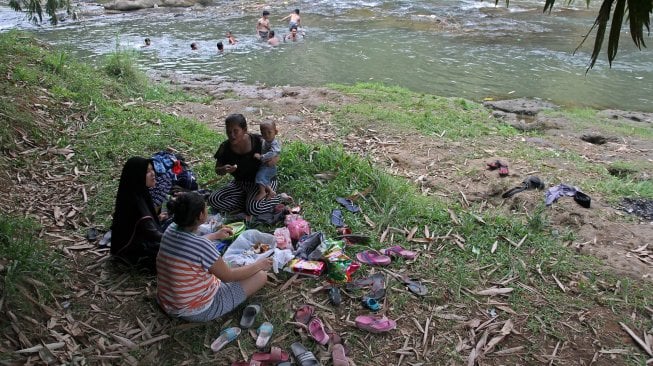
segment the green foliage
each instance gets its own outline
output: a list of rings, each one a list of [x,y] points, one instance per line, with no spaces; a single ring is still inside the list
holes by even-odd
[[[43,5],[41,0],[9,0],[9,6],[16,11],[25,11],[27,14],[30,21],[34,23],[41,23],[43,20],[44,11],[43,10]],[[45,5],[45,14],[50,17],[49,22],[54,25],[58,24],[59,18],[57,11],[64,8],[69,15],[71,12],[69,0],[46,0]]]
[[[107,75],[133,88],[137,88],[144,87],[147,83],[143,73],[138,70],[135,64],[135,58],[134,51],[117,49],[114,53],[110,54],[105,60],[103,69]]]

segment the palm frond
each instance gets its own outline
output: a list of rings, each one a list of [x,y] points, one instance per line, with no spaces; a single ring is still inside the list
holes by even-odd
[[[653,1],[643,0],[628,0],[628,14],[630,26],[630,31],[633,41],[638,48],[646,47],[643,36],[643,30],[645,26],[650,35],[650,18],[653,11]]]
[[[610,16],[614,0],[604,0],[600,8],[599,13],[592,27],[593,30],[596,26],[596,36],[592,54],[591,55],[589,69],[593,68],[601,49]]]
[[[612,22],[610,28],[610,32],[608,40],[608,60],[611,67],[612,62],[615,58],[617,53],[623,19],[625,14],[626,0],[617,0],[613,13]]]

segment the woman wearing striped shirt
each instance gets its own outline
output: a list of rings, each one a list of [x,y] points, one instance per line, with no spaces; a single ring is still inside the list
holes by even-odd
[[[163,235],[157,259],[157,296],[159,303],[166,313],[193,322],[206,322],[217,318],[231,311],[264,286],[267,278],[267,273],[272,265],[272,258],[265,258],[247,266],[231,268],[225,263],[211,240],[223,239],[232,234],[229,228],[221,229],[210,237],[202,237],[196,234],[198,227],[207,220],[208,215],[203,197],[196,193],[190,192],[177,197],[173,208],[174,221]]]

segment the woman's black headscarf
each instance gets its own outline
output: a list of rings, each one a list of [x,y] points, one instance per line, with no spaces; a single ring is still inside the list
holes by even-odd
[[[151,160],[140,157],[132,157],[125,163],[121,175],[116,200],[112,226],[112,237],[111,252],[126,257],[138,256],[142,254],[142,241],[152,238],[142,229],[159,230],[159,222],[146,182],[146,174]]]

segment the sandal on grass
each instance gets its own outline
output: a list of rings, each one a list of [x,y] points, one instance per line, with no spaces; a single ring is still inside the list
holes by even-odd
[[[391,258],[375,250],[367,250],[356,254],[356,257],[358,261],[365,264],[372,265],[385,266],[391,264]]]
[[[232,327],[223,330],[218,337],[211,345],[212,352],[217,352],[223,348],[229,343],[236,339],[241,333],[241,329],[237,327]]]
[[[247,306],[244,310],[240,322],[240,327],[246,329],[251,328],[254,323],[255,319],[257,315],[261,310],[261,306],[257,304],[253,304]]]
[[[366,287],[372,286],[372,290],[374,291],[385,288],[385,274],[378,272],[368,277],[355,280],[353,282],[347,283],[346,287],[349,290]]]
[[[509,175],[508,165],[506,164],[501,163],[501,164],[499,167],[499,176],[504,177]]]
[[[319,366],[320,364],[314,354],[306,349],[301,343],[296,342],[291,345],[291,349],[294,356],[296,362],[301,366]]]
[[[329,300],[331,304],[335,306],[339,306],[341,303],[342,299],[340,291],[337,287],[332,287],[329,289],[328,296]]]
[[[365,330],[372,333],[381,333],[386,332],[392,330],[396,328],[396,322],[382,315],[359,315],[355,320],[356,326],[360,329]]]
[[[282,362],[289,361],[289,354],[278,347],[272,347],[269,353],[254,353],[251,358],[251,361],[258,361],[262,363],[271,363],[276,364]]]
[[[359,206],[355,204],[350,200],[346,198],[339,197],[335,200],[339,203],[349,211],[353,213],[356,213],[360,211],[360,207]]]
[[[308,323],[313,316],[315,311],[314,307],[310,305],[306,304],[304,304],[299,307],[296,311],[294,316],[294,320],[299,323],[305,324],[309,324]]]
[[[257,332],[258,336],[256,342],[256,347],[260,349],[264,348],[269,342],[271,338],[273,331],[273,325],[269,322],[265,322],[260,325]]]
[[[331,213],[330,220],[331,224],[337,227],[338,228],[344,227],[345,226],[344,219],[342,213],[342,211],[338,209],[333,209]]]
[[[417,254],[416,252],[405,249],[399,245],[395,245],[385,249],[381,249],[381,253],[388,256],[395,256],[400,257],[411,260],[415,258]]]
[[[405,284],[408,290],[417,295],[421,296],[425,296],[428,292],[428,290],[425,285],[418,281],[419,280],[414,280],[404,276],[405,277],[401,277],[401,281]]]
[[[323,345],[327,344],[329,340],[329,336],[326,332],[323,323],[319,317],[313,317],[308,324],[308,331],[311,337],[317,342]]]
[[[332,358],[333,366],[349,366],[349,362],[347,357],[345,353],[345,350],[342,344],[335,344],[333,347],[332,354]]]

